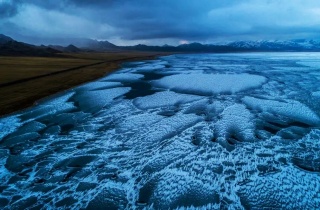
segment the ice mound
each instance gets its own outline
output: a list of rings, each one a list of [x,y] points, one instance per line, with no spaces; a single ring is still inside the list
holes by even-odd
[[[156,209],[183,209],[178,204],[184,202],[184,207],[188,207],[191,209],[195,209],[196,207],[200,209],[206,209],[206,207],[214,209],[214,204],[219,203],[219,196],[213,187],[199,179],[194,179],[196,178],[186,172],[173,169],[169,169],[160,175],[159,181],[155,186],[154,194],[150,197],[150,203],[153,203]],[[143,190],[147,190],[143,188],[140,192]],[[172,182],[173,179],[176,182]],[[219,206],[215,206],[216,208]]]
[[[186,114],[188,114],[192,113],[200,116],[204,116],[206,121],[211,121],[216,118],[222,112],[224,108],[222,103],[219,101],[210,101],[209,99],[205,98],[205,99],[198,101],[194,102],[188,107],[184,110],[185,115]]]
[[[303,104],[297,101],[291,100],[286,100],[286,102],[281,102],[273,100],[265,100],[247,96],[242,99],[242,100],[249,108],[254,109],[265,112],[270,112],[277,115],[284,116],[292,120],[308,124],[309,125],[319,125],[320,123],[320,119],[310,108]]]
[[[233,105],[228,107],[223,111],[221,115],[221,119],[216,123],[215,132],[217,137],[221,137],[225,139],[228,139],[228,141],[232,141],[233,144],[235,140],[246,141],[252,141],[255,139],[254,134],[255,127],[254,120],[254,116],[249,112],[251,111],[247,110],[245,106],[240,104],[235,104]]]
[[[138,80],[144,77],[143,76],[142,74],[128,73],[116,73],[109,75],[102,80],[105,81],[110,81],[121,82],[125,81],[128,82]]]
[[[178,94],[174,92],[169,91],[165,91],[163,92],[159,92],[152,95],[147,96],[138,98],[134,100],[134,103],[138,108],[143,109],[147,109],[160,107],[177,106],[180,104],[182,104],[202,99],[202,97],[198,96],[183,94]]]
[[[79,104],[80,107],[83,112],[95,112],[100,110],[106,105],[112,101],[113,99],[126,93],[130,91],[130,88],[126,87],[122,87],[120,88],[115,88],[103,90],[89,91],[77,94],[74,97],[75,101]]]
[[[46,125],[43,124],[39,122],[35,121],[30,121],[32,122],[29,122],[18,128],[14,133],[14,135],[21,135],[25,133],[32,132],[38,132],[44,129],[45,127],[46,129]]]
[[[29,132],[31,133],[26,133],[19,135],[19,134],[13,137],[5,139],[0,145],[5,147],[8,148],[12,147],[18,144],[24,144],[28,141],[33,141],[40,137],[40,135],[36,132]]]
[[[257,75],[245,74],[182,74],[176,75],[168,76],[154,82],[153,84],[158,87],[167,88],[178,92],[196,94],[204,95],[208,95],[224,93],[234,93],[261,86],[262,84],[266,82],[266,78],[262,76]]]
[[[251,182],[245,186],[241,186],[239,193],[242,205],[250,209],[250,207],[256,207],[253,209],[263,209],[267,207],[270,209],[317,209],[320,204],[319,196],[318,195],[320,186],[319,183],[319,176],[314,176],[311,174],[297,169],[293,167],[289,168],[283,168],[281,173],[277,173],[266,176],[258,176]],[[298,189],[297,186],[301,186]],[[299,202],[295,201],[299,200]]]

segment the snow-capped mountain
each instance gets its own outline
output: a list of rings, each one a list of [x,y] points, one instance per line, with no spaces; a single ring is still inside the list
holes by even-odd
[[[50,45],[47,47],[43,45],[39,47],[21,42],[16,41],[9,37],[0,34],[0,55],[8,55],[48,54],[48,53],[39,52],[37,51],[46,49],[50,54],[60,52],[68,52],[93,51],[101,52],[110,51],[116,51],[127,50],[142,51],[165,52],[182,52],[199,53],[203,52],[214,53],[243,52],[305,52],[320,52],[320,40],[313,40],[301,39],[282,41],[284,40],[271,40],[249,41],[238,41],[226,43],[206,44],[197,43],[197,42],[175,46],[168,45],[158,46],[150,46],[141,44],[133,46],[118,46],[106,41],[101,41],[90,39],[71,39],[66,42],[66,40],[58,45]],[[64,45],[64,43],[69,43],[68,45]],[[22,54],[21,51],[25,52]],[[34,52],[36,47],[36,52]]]
[[[297,40],[292,40],[286,41],[274,40],[252,41],[239,41],[222,44],[221,43],[217,44],[207,44],[195,43],[185,44],[177,46],[154,46],[140,45],[125,47],[121,47],[124,49],[128,49],[144,51],[162,51],[185,52],[245,52],[252,52],[265,51],[269,52],[276,51],[274,52],[285,51],[283,52],[290,51],[320,51],[320,41],[301,39]]]
[[[281,40],[268,41],[262,40],[264,41],[244,41],[232,42],[226,45],[229,46],[234,47],[240,49],[256,50],[260,50],[265,51],[265,50],[270,51],[274,51],[272,50],[279,51],[286,51],[290,50],[295,51],[304,51],[302,50],[311,51],[316,51],[320,50],[320,42],[318,41],[313,40],[299,39],[299,40],[279,41]]]

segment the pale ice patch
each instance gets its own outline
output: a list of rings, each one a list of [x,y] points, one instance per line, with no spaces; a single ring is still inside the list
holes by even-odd
[[[39,101],[38,100],[38,105],[31,109],[21,114],[20,118],[26,122],[32,121],[40,118],[46,116],[57,114],[74,110],[77,108],[74,104],[73,102],[69,102],[69,101],[74,94],[74,92],[66,92],[65,95],[60,96],[53,98],[46,99]]]
[[[310,108],[303,104],[297,101],[291,100],[286,100],[286,102],[281,102],[273,100],[265,100],[247,96],[242,99],[242,100],[246,105],[252,109],[256,109],[260,111],[266,112],[270,112],[277,115],[284,116],[291,119],[311,125],[319,125],[320,123],[320,119]]]
[[[204,95],[208,95],[224,93],[234,93],[246,90],[252,88],[256,88],[260,86],[266,82],[266,78],[262,76],[247,74],[185,74],[187,75],[182,74],[180,75],[174,75],[165,77],[159,80],[153,82],[154,85],[159,87],[171,89],[171,90],[184,93],[188,93]]]
[[[55,113],[55,115],[66,112],[69,112],[76,109],[77,107],[71,102],[67,102],[63,104],[51,105],[41,105],[37,106],[31,110],[22,114],[20,118],[27,121],[23,121],[26,122],[36,120],[45,116],[54,115]]]
[[[89,91],[88,91],[78,94],[75,95],[74,98],[79,105],[82,111],[87,112],[95,112],[100,110],[109,103],[113,101],[113,99],[122,95],[130,91],[131,88],[127,87],[122,87],[118,88],[115,88],[103,90]]]
[[[91,82],[84,85],[82,85],[74,89],[74,90],[79,91],[86,91],[98,89],[104,89],[117,87],[122,86],[122,83],[118,82],[109,82],[97,81],[95,82]]]
[[[309,71],[310,71],[310,67],[301,67],[285,66],[277,66],[276,68],[275,66],[273,70],[268,70],[271,71],[286,72],[288,71],[291,72],[295,71],[298,72],[304,71],[302,72]]]
[[[178,94],[174,92],[169,91],[165,91],[163,92],[159,92],[152,95],[147,96],[138,98],[134,100],[134,104],[139,108],[143,109],[147,109],[160,107],[164,107],[173,106],[190,102],[202,99],[203,97],[191,95],[183,94]]]
[[[102,80],[105,81],[112,81],[121,82],[125,81],[128,82],[138,80],[144,77],[145,76],[141,74],[127,73],[115,73],[110,75],[109,75]]]
[[[65,93],[64,95],[52,98],[49,98],[39,101],[39,104],[44,105],[62,105],[66,103],[74,94],[74,92],[67,92],[69,93]]]
[[[320,60],[316,60],[312,61],[313,60],[309,61],[301,61],[296,63],[299,64],[310,67],[315,68],[320,68]]]
[[[246,70],[248,70],[249,66],[250,65],[242,64],[237,64],[239,65],[234,64],[230,65],[226,64],[216,64],[208,66],[216,70],[226,70],[236,72],[242,72]]]
[[[16,116],[11,116],[9,117],[1,118],[0,121],[0,140],[4,137],[13,132],[22,125],[19,118]]]
[[[140,71],[144,72],[145,71],[152,71],[162,69],[166,66],[163,65],[155,64],[152,65],[148,64],[149,65],[140,66],[135,68],[134,70],[137,70],[138,72]]]
[[[316,91],[312,93],[312,96],[320,98],[320,91]]]

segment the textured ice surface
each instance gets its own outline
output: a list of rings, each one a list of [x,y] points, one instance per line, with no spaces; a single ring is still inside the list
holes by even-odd
[[[116,73],[40,101],[33,107],[0,119],[0,209],[318,209],[320,205],[320,119],[319,89],[320,75],[317,66],[320,60],[320,53],[252,53],[248,54],[218,54],[174,55],[148,61],[127,63]]]
[[[175,106],[179,106],[181,104],[187,103],[193,101],[200,100],[202,97],[192,95],[182,94],[178,94],[174,92],[169,91],[165,91],[163,92],[159,92],[152,95],[138,98],[134,100],[134,104],[138,107],[142,109],[147,109],[161,107]]]
[[[161,87],[184,93],[188,93],[203,94],[207,95],[223,93],[234,93],[252,88],[255,88],[260,86],[266,81],[265,77],[257,75],[245,74],[179,74],[165,77],[159,80],[154,82],[155,85]]]
[[[302,122],[311,125],[319,125],[320,123],[320,118],[309,108],[303,104],[297,101],[289,100],[283,102],[271,100],[264,100],[246,96],[246,97],[243,98],[243,102],[249,107],[253,109],[256,109],[263,112],[270,112],[277,115],[282,116],[284,116],[292,120]]]
[[[231,106],[226,108],[225,108],[221,115],[221,119],[216,123],[216,132],[217,136],[225,138],[233,138],[232,140],[236,140],[234,138],[235,138],[241,141],[254,141],[255,138],[254,135],[255,126],[254,122],[254,118],[250,111],[246,109],[244,105],[235,104]]]

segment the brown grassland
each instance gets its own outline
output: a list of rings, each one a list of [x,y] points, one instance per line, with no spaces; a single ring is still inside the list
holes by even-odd
[[[151,59],[157,56],[168,54],[166,53],[138,52],[111,52],[107,53],[86,53],[62,54],[63,57],[0,57],[0,116],[8,114],[33,105],[38,100],[64,90],[66,90],[83,83],[97,79],[119,68],[121,63],[127,61],[142,60]]]

